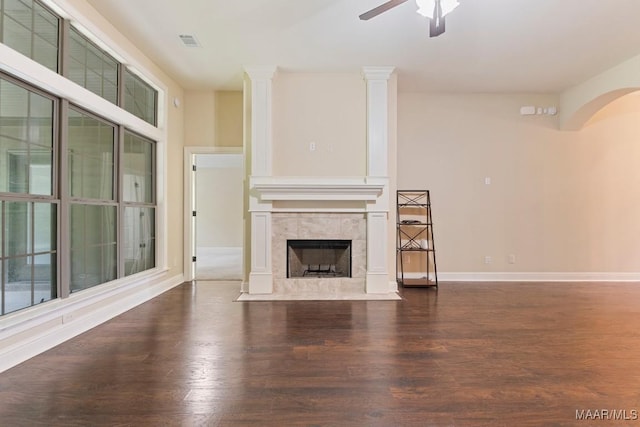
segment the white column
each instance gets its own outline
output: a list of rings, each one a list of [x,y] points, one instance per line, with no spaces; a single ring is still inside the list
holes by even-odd
[[[277,67],[271,66],[245,68],[251,82],[251,167],[250,176],[270,176],[272,172],[272,81]],[[249,208],[251,216],[251,270],[249,276],[248,293],[253,294],[273,293],[271,217],[271,202],[261,202],[256,195],[251,195]]]
[[[367,176],[388,177],[388,81],[394,69],[393,67],[363,67],[363,73],[367,86]]]
[[[272,173],[272,81],[277,69],[275,66],[262,66],[258,67],[247,67],[245,70],[251,81],[251,168],[250,175],[257,176],[270,176]]]
[[[367,208],[367,260],[366,293],[386,293],[390,290],[387,258],[388,238],[387,232],[389,203],[388,172],[388,81],[394,69],[393,67],[363,67],[363,73],[367,86],[367,174],[369,179],[373,178],[384,180],[386,183],[382,194],[374,204],[369,204]]]

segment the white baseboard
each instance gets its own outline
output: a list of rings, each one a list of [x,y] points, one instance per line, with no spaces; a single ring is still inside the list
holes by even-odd
[[[640,281],[640,273],[592,272],[462,272],[458,273],[448,272],[438,272],[438,282],[487,282],[491,281],[502,282],[633,282]]]
[[[0,373],[62,343],[147,301],[184,282],[184,276],[180,275],[158,281],[157,277],[143,278],[124,286],[114,287],[103,292],[97,292],[88,296],[79,294],[63,300],[57,300],[26,310],[9,319],[4,319],[0,327]]]
[[[393,293],[398,291],[398,282],[396,281],[390,281],[389,284],[389,292]]]

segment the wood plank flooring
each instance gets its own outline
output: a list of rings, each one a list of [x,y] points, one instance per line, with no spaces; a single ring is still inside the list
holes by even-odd
[[[153,300],[0,375],[0,426],[509,426],[640,425],[640,421],[632,419],[640,407],[640,283],[441,283],[439,289],[403,289],[403,301],[232,302],[238,295],[238,284],[202,282],[184,284]],[[576,420],[576,411],[602,411],[623,411],[614,415],[623,420]]]

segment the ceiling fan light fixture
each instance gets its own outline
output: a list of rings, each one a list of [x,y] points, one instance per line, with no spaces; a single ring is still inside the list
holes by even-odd
[[[436,8],[436,0],[415,0],[418,7],[417,13],[432,20],[435,19],[434,12]],[[440,6],[442,10],[442,18],[448,14],[454,10],[459,4],[458,0],[440,0]]]

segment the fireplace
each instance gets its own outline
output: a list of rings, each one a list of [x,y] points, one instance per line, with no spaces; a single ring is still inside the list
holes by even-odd
[[[366,132],[351,133],[358,121],[345,125],[327,122],[326,126],[338,126],[331,134],[338,141],[344,141],[348,147],[342,154],[355,155],[353,164],[342,167],[334,167],[329,156],[312,157],[302,156],[300,161],[328,163],[320,176],[289,175],[290,168],[275,167],[273,160],[278,151],[273,150],[279,145],[285,149],[278,138],[286,132],[286,122],[283,118],[276,124],[273,119],[279,115],[274,113],[273,82],[277,67],[256,66],[245,69],[250,83],[251,103],[246,123],[248,162],[248,210],[250,217],[247,226],[250,252],[247,257],[249,272],[243,291],[251,295],[315,295],[322,293],[333,299],[341,299],[341,294],[395,294],[395,279],[388,271],[394,253],[389,244],[390,204],[394,184],[389,177],[389,165],[395,167],[395,136],[396,132],[395,111],[397,89],[392,67],[362,67],[366,96],[359,98],[366,103],[361,104]],[[288,277],[287,240],[324,239],[351,240],[351,277],[332,277],[334,270],[321,261],[318,267],[305,268],[310,271],[301,277]],[[308,273],[326,275],[323,277],[309,277]],[[367,137],[363,142],[358,136]],[[340,273],[337,264],[335,274]],[[364,158],[357,158],[360,152]]]
[[[296,239],[294,240],[287,240],[287,278],[303,278],[352,277],[351,270],[351,240],[329,240],[307,239]]]

